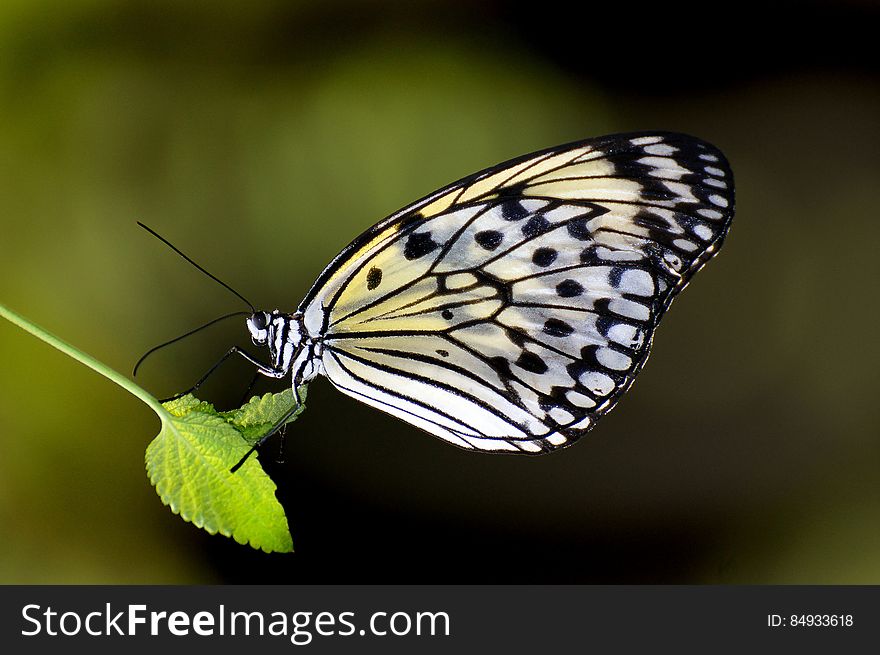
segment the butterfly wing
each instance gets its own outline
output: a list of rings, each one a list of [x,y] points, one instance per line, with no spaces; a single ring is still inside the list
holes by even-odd
[[[733,218],[733,175],[722,153],[705,142],[679,134],[653,133],[609,136],[566,145],[529,155],[469,176],[409,206],[365,232],[331,262],[301,305],[306,331],[323,339],[322,371],[339,390],[464,448],[538,454],[571,444],[614,406],[645,362],[659,318],[691,277],[719,248]]]

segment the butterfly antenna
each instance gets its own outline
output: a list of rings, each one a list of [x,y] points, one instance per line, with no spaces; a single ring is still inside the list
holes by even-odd
[[[138,370],[141,365],[148,356],[161,349],[192,335],[221,321],[236,316],[249,315],[249,312],[243,311],[239,311],[224,315],[198,327],[184,334],[156,346],[152,348],[142,355],[134,366],[132,374],[134,378],[137,374]]]
[[[213,280],[218,283],[231,292],[247,304],[250,308],[252,313],[257,311],[254,305],[241,294],[198,264],[166,239],[150,228],[141,222],[137,221],[138,225],[158,239],[170,248],[197,269]]]

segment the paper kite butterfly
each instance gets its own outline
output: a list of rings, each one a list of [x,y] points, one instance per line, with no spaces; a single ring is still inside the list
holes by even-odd
[[[339,390],[464,449],[539,455],[574,443],[616,404],[645,363],[657,324],[675,296],[720,247],[734,215],[734,187],[731,169],[719,149],[690,136],[660,132],[607,136],[547,149],[487,169],[454,183],[397,212],[360,235],[327,266],[294,313],[254,311],[246,321],[253,343],[269,348],[269,366],[235,348],[264,375],[279,378],[291,373],[294,391],[322,374]]]

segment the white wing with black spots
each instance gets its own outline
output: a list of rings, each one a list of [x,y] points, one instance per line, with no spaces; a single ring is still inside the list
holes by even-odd
[[[321,345],[321,369],[338,389],[464,448],[540,454],[572,443],[611,409],[645,363],[656,326],[675,295],[720,247],[733,217],[734,195],[731,169],[718,149],[692,137],[661,133],[609,136],[563,146],[510,161],[459,181],[398,212],[359,237],[329,265],[300,307],[306,332]]]

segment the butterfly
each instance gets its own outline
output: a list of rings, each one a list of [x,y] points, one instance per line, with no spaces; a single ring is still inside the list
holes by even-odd
[[[727,160],[717,148],[691,136],[657,132],[606,136],[555,147],[510,160],[459,180],[402,209],[359,235],[327,265],[295,312],[255,311],[245,321],[254,344],[269,350],[268,366],[239,350],[262,374],[279,379],[291,374],[294,391],[323,374],[338,390],[457,446],[476,451],[542,454],[570,445],[595,426],[629,388],[648,357],[654,331],[675,296],[720,247],[730,227],[734,209],[733,175]]]

